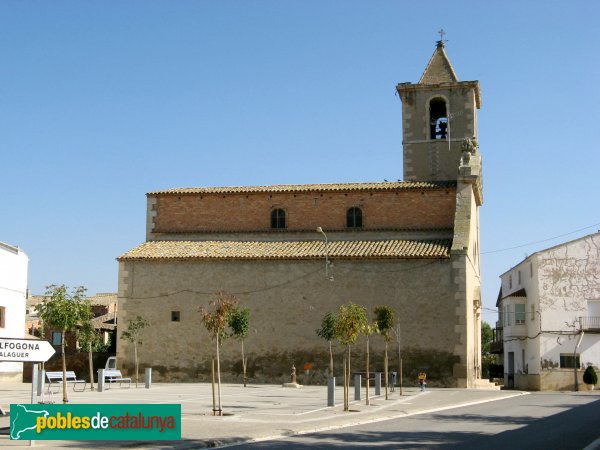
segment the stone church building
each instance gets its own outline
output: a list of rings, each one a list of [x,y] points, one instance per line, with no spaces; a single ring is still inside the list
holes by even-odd
[[[479,209],[483,202],[481,164],[477,143],[477,112],[481,103],[479,81],[459,81],[440,40],[419,82],[396,85],[402,104],[404,181],[262,186],[177,188],[147,193],[147,241],[119,257],[119,327],[124,330],[128,320],[142,314],[152,325],[144,331],[140,355],[140,365],[153,368],[155,381],[190,381],[209,380],[214,347],[198,313],[221,290],[236,296],[241,305],[251,309],[250,334],[245,342],[251,382],[287,382],[292,364],[299,368],[300,382],[322,381],[328,366],[328,345],[314,333],[326,312],[336,312],[341,304],[351,301],[372,310],[378,305],[391,305],[399,318],[405,381],[413,384],[419,371],[425,370],[433,383],[444,386],[475,387],[480,384],[480,308]],[[241,379],[240,344],[228,339],[221,350],[223,378],[231,381]],[[133,366],[133,351],[128,343],[119,339],[117,353],[120,367],[129,372]],[[371,337],[373,369],[382,370],[382,338]],[[354,347],[353,370],[363,370],[364,339]],[[397,357],[391,356],[390,368],[398,367]],[[340,376],[342,358],[338,356],[336,372]]]

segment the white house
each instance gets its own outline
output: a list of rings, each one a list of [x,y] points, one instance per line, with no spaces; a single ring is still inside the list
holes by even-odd
[[[0,337],[23,338],[25,333],[26,292],[27,288],[28,256],[19,248],[0,242]],[[0,381],[22,381],[22,363],[0,362]]]
[[[499,319],[495,336],[502,342],[503,355],[505,386],[519,389],[548,390],[574,389],[576,384],[581,388],[584,369],[591,364],[598,370],[600,366],[600,232],[534,253],[502,275],[500,294],[498,298]]]

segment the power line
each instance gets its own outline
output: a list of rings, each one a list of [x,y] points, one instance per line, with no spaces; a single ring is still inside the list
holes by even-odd
[[[573,234],[600,225],[600,222],[594,224],[563,234],[549,238],[544,239],[506,248],[493,250],[491,251],[481,252],[481,255],[502,252],[507,251],[524,247],[553,240],[559,238]]]

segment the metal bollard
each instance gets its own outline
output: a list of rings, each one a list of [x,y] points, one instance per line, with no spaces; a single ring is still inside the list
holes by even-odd
[[[375,395],[381,395],[382,375],[382,373],[380,372],[376,372],[375,375]]]
[[[39,372],[38,370],[37,390],[37,395],[42,397],[45,383],[44,377],[45,379],[45,370],[41,369],[41,365]]]
[[[327,406],[335,406],[335,377],[329,377],[328,380],[327,401]]]
[[[38,376],[39,376],[38,366],[37,362],[32,365],[32,375],[31,396],[31,404],[36,403],[37,399]]]
[[[104,369],[98,369],[97,373],[98,373],[97,387],[97,391],[99,392],[103,392],[104,390],[105,382],[104,373]]]
[[[354,385],[355,391],[354,400],[360,400],[361,398],[361,375],[356,373],[355,378]]]
[[[148,389],[151,387],[152,369],[153,368],[146,368],[145,371],[145,388]]]

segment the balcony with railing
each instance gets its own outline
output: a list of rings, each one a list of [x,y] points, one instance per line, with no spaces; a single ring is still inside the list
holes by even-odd
[[[497,328],[493,330],[492,329],[493,335],[493,339],[491,343],[490,341],[490,353],[495,354],[502,354],[503,352],[503,329],[501,328]]]
[[[581,329],[586,332],[600,333],[600,316],[584,316],[579,318]]]

